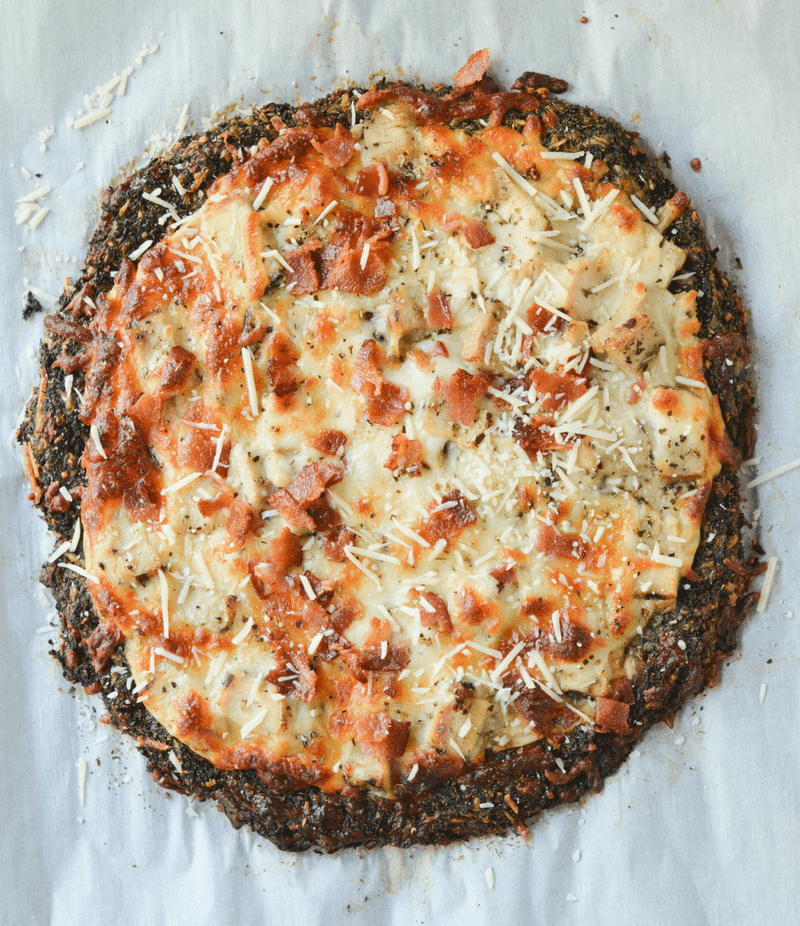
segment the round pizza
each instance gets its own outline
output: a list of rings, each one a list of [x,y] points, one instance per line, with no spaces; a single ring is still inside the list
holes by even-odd
[[[440,842],[523,827],[538,811],[598,788],[648,728],[715,677],[750,600],[736,469],[752,445],[745,313],[715,262],[690,202],[643,152],[633,133],[560,97],[566,83],[529,72],[504,91],[487,75],[488,52],[474,54],[449,87],[386,83],[296,107],[271,104],[191,138],[108,192],[82,275],[45,322],[41,381],[19,432],[34,498],[60,539],[42,577],[56,597],[64,628],[57,656],[68,678],[103,696],[111,723],[135,737],[160,785],[218,803],[236,826],[246,824],[284,849]]]

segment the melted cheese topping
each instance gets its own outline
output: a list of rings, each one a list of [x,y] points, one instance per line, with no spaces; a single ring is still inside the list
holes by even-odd
[[[635,641],[653,614],[674,607],[679,580],[692,565],[709,484],[720,468],[721,416],[703,378],[693,292],[675,296],[666,288],[686,258],[599,169],[543,149],[537,131],[491,127],[469,134],[440,125],[417,126],[404,103],[391,103],[354,129],[289,129],[214,183],[205,206],[124,271],[92,321],[95,353],[85,397],[95,436],[85,454],[89,484],[83,496],[89,587],[103,619],[121,631],[139,699],[167,730],[221,768],[256,768],[269,782],[337,789],[348,783],[387,791],[427,770],[448,776],[494,752],[565,734],[577,724],[604,723],[600,707],[616,680],[636,673]]]

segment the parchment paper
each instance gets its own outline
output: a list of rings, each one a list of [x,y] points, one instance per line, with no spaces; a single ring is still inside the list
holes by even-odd
[[[521,923],[546,926],[577,924],[788,924],[800,920],[800,880],[797,873],[799,608],[796,588],[799,469],[761,487],[758,502],[764,549],[781,561],[767,611],[748,618],[740,652],[723,670],[721,685],[684,708],[672,729],[653,730],[602,794],[539,819],[528,838],[481,840],[448,848],[285,855],[246,831],[235,832],[215,809],[162,793],[144,772],[144,761],[112,730],[98,722],[103,705],[79,692],[71,697],[48,651],[57,638],[45,626],[54,613],[35,583],[40,563],[53,546],[26,500],[27,487],[12,431],[37,376],[33,350],[42,333],[42,320],[21,321],[26,281],[56,296],[96,220],[100,192],[148,143],[152,134],[172,132],[187,102],[191,128],[220,107],[277,99],[314,99],[344,79],[366,83],[374,73],[447,81],[473,50],[490,47],[495,77],[506,83],[528,68],[568,79],[571,96],[643,134],[652,153],[669,152],[675,184],[688,191],[752,316],[762,461],[751,476],[797,458],[800,384],[797,263],[798,25],[792,0],[691,0],[624,2],[360,2],[107,2],[32,2],[6,7],[0,42],[3,105],[0,109],[0,161],[5,219],[0,227],[2,292],[0,491],[5,538],[0,565],[0,776],[3,811],[0,864],[0,921],[27,924],[362,924]],[[133,65],[125,96],[114,101],[111,115],[81,131],[69,127],[90,91]],[[44,183],[53,189],[42,205],[51,210],[35,231],[13,223],[14,201]],[[51,126],[56,132],[41,152],[40,132]],[[81,761],[86,763],[85,802],[80,801]],[[142,45],[160,48],[137,64]],[[491,866],[496,885],[490,890],[484,872]]]

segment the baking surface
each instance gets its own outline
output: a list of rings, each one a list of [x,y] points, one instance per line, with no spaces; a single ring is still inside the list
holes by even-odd
[[[800,129],[793,115],[800,85],[792,0],[657,3],[471,2],[455,4],[367,2],[164,3],[142,0],[135,7],[78,0],[67,8],[36,0],[7,14],[0,45],[3,74],[0,147],[6,218],[2,227],[5,348],[1,355],[0,497],[8,539],[0,558],[0,706],[4,718],[0,766],[6,832],[0,855],[4,918],[29,924],[262,923],[425,924],[519,922],[533,924],[791,923],[800,916],[800,882],[795,861],[800,745],[792,727],[799,698],[800,602],[789,577],[796,571],[799,469],[759,487],[761,545],[780,562],[768,607],[745,622],[740,653],[723,668],[720,686],[684,706],[672,729],[653,729],[601,794],[543,816],[529,834],[432,849],[347,850],[332,857],[284,854],[246,832],[235,832],[217,810],[159,790],[145,772],[143,759],[113,730],[99,722],[103,703],[77,692],[72,697],[48,651],[57,638],[46,626],[55,615],[35,579],[52,542],[26,499],[27,485],[12,433],[36,379],[35,349],[42,332],[42,317],[21,321],[28,284],[57,296],[68,274],[77,275],[87,236],[96,223],[100,193],[158,135],[173,132],[187,103],[190,130],[202,130],[205,118],[229,105],[316,98],[348,80],[365,85],[375,74],[447,82],[472,51],[489,46],[495,79],[507,85],[524,70],[543,71],[570,81],[569,97],[642,133],[647,151],[669,154],[673,182],[688,193],[752,317],[761,463],[744,471],[750,479],[798,458],[797,418],[800,286],[792,273],[799,187],[793,162],[800,144]],[[114,99],[110,115],[81,130],[70,127],[89,93],[132,66],[125,95]],[[35,230],[13,222],[15,202],[44,184],[52,188],[40,205],[49,210]]]

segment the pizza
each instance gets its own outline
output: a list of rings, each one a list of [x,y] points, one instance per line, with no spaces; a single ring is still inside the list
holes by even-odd
[[[59,538],[42,576],[56,597],[64,628],[57,656],[68,679],[103,697],[110,722],[136,739],[159,785],[219,804],[235,826],[247,824],[285,850],[434,843],[518,829],[541,810],[598,788],[649,728],[714,679],[750,602],[736,470],[753,446],[745,312],[714,260],[691,204],[621,126],[559,98],[568,86],[543,74],[526,73],[505,91],[488,76],[486,51],[473,55],[449,87],[385,83],[295,107],[273,104],[189,138],[108,192],[83,273],[45,322],[41,379],[19,433],[34,499]]]

